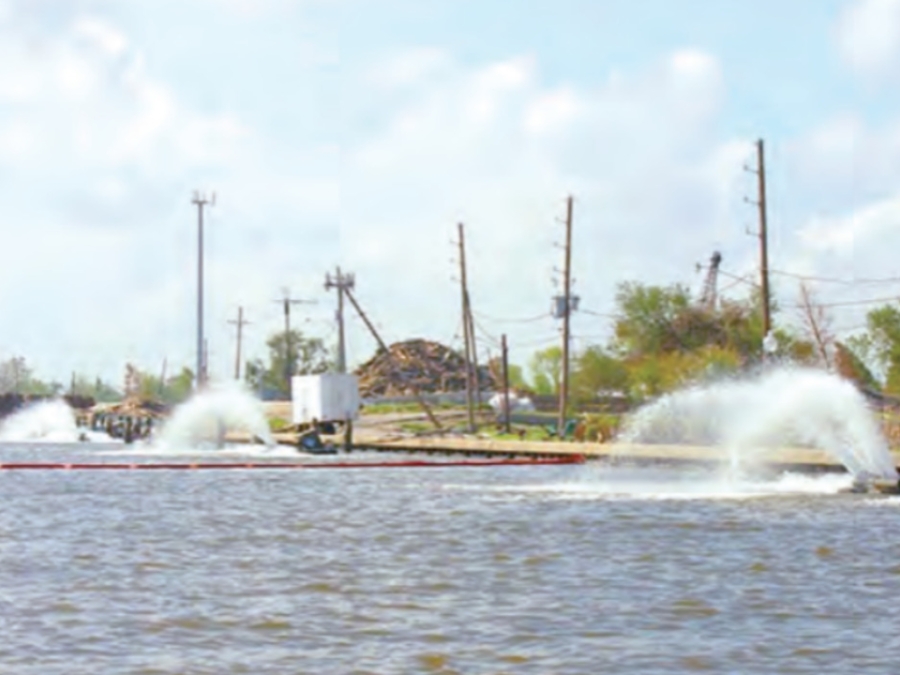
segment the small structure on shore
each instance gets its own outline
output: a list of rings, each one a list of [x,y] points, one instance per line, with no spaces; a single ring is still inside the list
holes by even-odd
[[[358,418],[361,403],[357,375],[342,373],[324,373],[316,375],[301,375],[292,377],[292,421],[301,432],[298,438],[298,446],[304,451],[316,453],[334,452],[335,448],[323,442],[320,437],[321,433],[335,433],[335,424],[343,424],[345,434],[345,445],[349,449],[352,444],[352,422]]]
[[[159,402],[131,397],[123,401],[107,404],[98,404],[85,413],[84,425],[95,431],[104,432],[112,438],[120,438],[126,443],[130,443],[135,440],[149,437],[155,427],[169,412],[169,406]]]

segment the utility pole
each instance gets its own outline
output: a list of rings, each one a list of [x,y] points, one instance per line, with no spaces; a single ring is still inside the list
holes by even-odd
[[[346,373],[346,350],[344,316],[344,295],[347,291],[355,288],[355,276],[352,274],[345,274],[341,272],[340,267],[337,267],[335,275],[326,274],[325,285],[325,290],[337,289],[338,295],[336,318],[338,326],[338,338],[337,371],[340,373]]]
[[[479,411],[482,403],[480,370],[479,366],[475,333],[474,323],[471,300],[467,290],[466,296],[467,300],[467,322],[471,352],[471,363],[473,375],[473,386],[475,403]]]
[[[341,373],[346,373],[346,347],[344,317],[344,294],[355,288],[355,276],[351,274],[343,274],[337,266],[335,276],[326,273],[325,286],[326,291],[334,288],[338,291],[336,318],[338,326],[338,338],[337,371]],[[350,452],[353,448],[353,420],[348,418],[344,422],[344,445],[345,451]]]
[[[398,371],[400,370],[399,366],[388,347],[384,342],[372,323],[359,305],[350,289],[345,288],[344,292],[358,314],[375,339],[379,346],[385,353],[387,357]],[[436,429],[441,429],[442,426],[425,400],[415,385],[410,385],[417,400]]]
[[[764,336],[768,335],[771,329],[771,311],[769,281],[768,254],[766,184],[764,150],[764,141],[760,138],[757,142],[758,186],[758,199],[760,230],[759,232],[760,244],[761,284],[763,313],[763,328]]]
[[[759,239],[760,248],[761,302],[762,306],[763,332],[764,339],[771,331],[771,309],[768,257],[767,217],[766,178],[765,171],[764,140],[759,138],[756,143],[757,165],[755,170],[745,166],[746,170],[757,175],[758,181],[758,195],[757,200],[745,199],[748,203],[754,204],[758,207],[759,219],[759,232],[749,232]]]
[[[466,400],[469,432],[474,433],[476,429],[474,414],[474,395],[473,388],[472,355],[475,346],[472,341],[470,309],[467,282],[467,277],[465,253],[464,224],[458,223],[458,237],[460,272],[463,333],[464,333],[465,381]]]
[[[290,309],[292,305],[309,304],[315,304],[315,301],[298,299],[291,298],[289,289],[283,288],[283,298],[275,302],[282,303],[284,314],[285,336],[284,340],[285,344],[285,370],[284,375],[289,399],[291,395],[291,377],[294,371],[291,328],[290,327]]]
[[[567,199],[565,255],[564,262],[564,299],[562,303],[563,335],[561,373],[561,379],[559,395],[558,432],[560,439],[564,439],[568,398],[569,378],[570,317],[573,307],[571,291],[571,259],[573,199],[570,195]]]
[[[236,346],[235,369],[234,380],[240,381],[241,367],[242,341],[243,327],[249,324],[249,321],[246,321],[243,316],[243,308],[241,305],[238,309],[238,319],[229,321],[229,324],[236,325]]]
[[[167,357],[164,357],[161,368],[160,375],[158,391],[158,396],[162,397],[165,387],[167,368]]]
[[[197,290],[197,352],[196,356],[197,370],[195,378],[196,388],[200,388],[206,384],[207,378],[205,355],[205,343],[203,319],[203,290],[204,276],[203,272],[204,256],[204,246],[203,223],[204,208],[208,205],[211,207],[215,205],[215,192],[208,199],[205,194],[195,191],[191,202],[197,206],[198,224],[198,258],[197,271],[198,275]]]
[[[504,392],[504,425],[505,433],[511,434],[511,418],[510,401],[509,380],[508,357],[508,347],[506,334],[501,335],[502,363],[502,372]]]

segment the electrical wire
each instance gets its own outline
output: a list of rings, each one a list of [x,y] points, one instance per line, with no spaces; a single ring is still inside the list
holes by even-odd
[[[725,270],[719,269],[718,273],[735,281],[735,286],[739,283],[744,283],[749,285],[755,288],[760,286],[757,283],[746,278],[751,275],[751,273],[747,273],[743,275],[739,275],[731,273]]]
[[[890,297],[886,297],[865,299],[825,303],[816,303],[817,307],[827,308],[849,306],[857,306],[882,303],[893,302],[898,300],[898,296],[892,296]],[[787,308],[798,309],[803,309],[804,305],[798,303],[786,305]]]
[[[578,308],[577,312],[586,314],[597,317],[614,319],[618,318],[617,315],[610,313],[598,312],[593,310],[582,308]]]
[[[865,285],[881,284],[900,283],[900,277],[870,278],[848,279],[844,279],[832,277],[825,277],[813,275],[805,275],[778,270],[769,270],[770,274],[784,276],[806,281],[841,284],[849,286],[867,284]]]
[[[537,316],[525,318],[504,318],[492,317],[473,310],[473,315],[476,315],[483,320],[499,323],[530,323],[546,319],[551,315],[546,313]]]

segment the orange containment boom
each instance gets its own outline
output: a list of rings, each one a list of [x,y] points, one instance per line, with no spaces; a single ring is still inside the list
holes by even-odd
[[[0,470],[185,470],[240,469],[349,469],[372,468],[438,468],[459,467],[560,465],[585,463],[584,455],[574,454],[550,458],[518,459],[454,460],[444,462],[409,460],[390,462],[327,462],[313,463],[291,462],[204,462],[180,463],[0,463]]]

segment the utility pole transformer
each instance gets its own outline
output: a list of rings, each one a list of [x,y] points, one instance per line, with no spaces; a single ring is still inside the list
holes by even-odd
[[[346,274],[342,273],[339,266],[333,278],[330,274],[326,274],[325,285],[325,290],[337,289],[338,295],[336,318],[338,327],[337,371],[340,373],[346,373],[346,346],[344,316],[344,296],[346,292],[355,288],[355,277],[352,273]]]
[[[229,323],[236,326],[237,339],[236,340],[235,372],[234,379],[240,381],[241,369],[242,339],[243,329],[244,326],[250,323],[243,318],[243,307],[238,307],[238,320],[229,321]]]
[[[197,206],[198,224],[198,257],[197,272],[198,276],[197,289],[197,343],[195,384],[197,389],[204,386],[207,380],[207,373],[206,368],[203,306],[204,280],[204,242],[203,221],[204,209],[207,205],[211,207],[215,205],[215,193],[213,192],[210,198],[196,190],[191,202]]]

